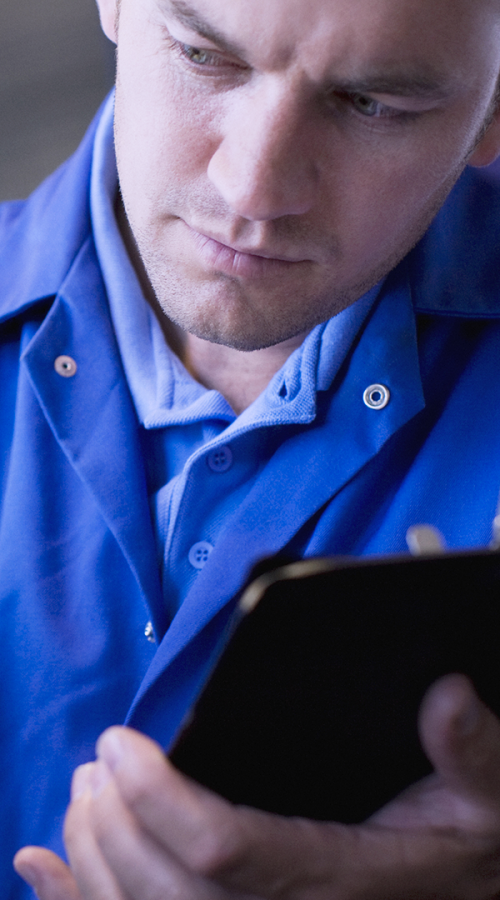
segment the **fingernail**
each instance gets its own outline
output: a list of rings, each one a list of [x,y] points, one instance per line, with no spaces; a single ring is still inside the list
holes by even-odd
[[[123,744],[119,736],[119,729],[112,728],[102,734],[97,743],[97,754],[99,758],[104,760],[109,768],[113,771],[117,768],[121,761],[124,753],[124,749]]]
[[[74,772],[71,787],[71,800],[78,800],[87,790],[91,789],[91,769],[94,764],[92,763],[88,763],[78,767]]]

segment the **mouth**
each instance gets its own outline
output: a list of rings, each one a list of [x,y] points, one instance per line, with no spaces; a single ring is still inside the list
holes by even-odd
[[[290,257],[277,253],[271,248],[252,248],[235,246],[224,242],[206,233],[199,231],[186,224],[191,237],[194,247],[204,266],[216,272],[244,279],[256,279],[269,277],[276,273],[282,275],[310,261],[304,258]]]

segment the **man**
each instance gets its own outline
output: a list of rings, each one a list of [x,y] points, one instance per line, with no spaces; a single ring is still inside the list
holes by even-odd
[[[451,546],[487,544],[500,482],[499,328],[497,238],[499,225],[496,177],[472,171],[493,162],[500,149],[497,89],[500,70],[500,10],[493,0],[150,0],[98,0],[103,28],[119,47],[114,131],[122,202],[117,198],[109,102],[75,159],[25,206],[8,207],[1,277],[4,339],[1,353],[4,474],[0,548],[5,659],[6,853],[29,841],[57,849],[70,769],[79,764],[65,832],[71,870],[47,850],[25,849],[15,864],[44,900],[151,898],[487,898],[500,893],[500,726],[459,675],[434,686],[422,709],[420,735],[436,773],[359,827],[300,822],[235,808],[186,781],[168,766],[159,747],[133,730],[112,729],[100,739],[97,764],[91,763],[93,741],[108,724],[125,721],[167,746],[205,675],[237,590],[255,558],[280,550],[300,555],[402,551],[407,527],[421,520],[438,526]]]

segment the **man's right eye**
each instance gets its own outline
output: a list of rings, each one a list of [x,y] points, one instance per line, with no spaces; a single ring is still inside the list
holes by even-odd
[[[170,48],[180,61],[193,70],[199,69],[203,74],[222,77],[229,76],[240,76],[247,72],[249,67],[236,57],[221,50],[200,47],[186,43],[175,38],[169,33],[168,40]]]
[[[185,43],[174,38],[170,34],[169,39],[169,43],[175,54],[194,68],[205,68],[209,70],[219,70],[221,75],[227,69],[237,69],[241,68],[237,61],[218,50],[206,49]]]
[[[179,48],[182,54],[190,61],[198,65],[214,64],[214,58],[216,54],[210,52],[187,44],[179,44]]]

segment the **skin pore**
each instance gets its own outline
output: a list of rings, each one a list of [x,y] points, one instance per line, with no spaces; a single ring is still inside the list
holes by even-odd
[[[125,215],[121,225],[151,301],[163,310],[166,335],[193,375],[208,386],[222,391],[237,412],[250,403],[312,327],[349,305],[396,264],[421,236],[468,160],[482,166],[497,153],[497,117],[478,143],[486,119],[490,119],[500,62],[500,19],[492,2],[465,0],[288,0],[189,0],[120,0],[116,109],[116,148]],[[107,35],[115,36],[116,6],[109,0],[102,0],[101,13]]]

